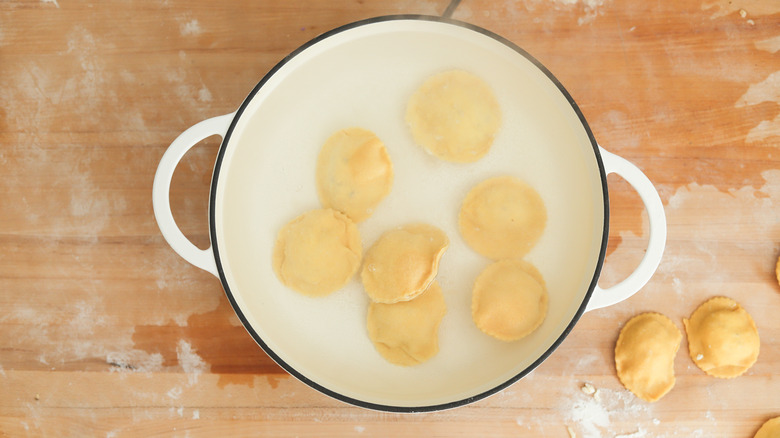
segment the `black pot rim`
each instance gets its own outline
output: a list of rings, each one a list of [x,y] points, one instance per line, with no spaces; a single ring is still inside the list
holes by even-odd
[[[467,405],[490,396],[510,386],[532,371],[552,354],[567,336],[584,313],[598,281],[606,255],[609,227],[609,201],[606,174],[597,142],[581,111],[571,96],[558,79],[534,57],[514,43],[496,33],[475,25],[446,17],[409,14],[400,14],[375,17],[354,22],[335,28],[316,37],[297,48],[274,66],[258,83],[243,102],[235,114],[220,146],[214,167],[209,200],[209,223],[212,248],[220,280],[230,304],[245,328],[261,348],[279,365],[287,372],[314,389],[333,398],[352,405],[378,411],[405,413],[418,413],[445,410]],[[590,140],[600,173],[604,207],[604,219],[601,248],[593,277],[581,305],[568,325],[552,345],[529,366],[505,382],[479,394],[458,400],[439,404],[416,406],[398,406],[374,403],[347,396],[327,388],[308,378],[283,360],[269,347],[252,327],[238,305],[229,286],[223,270],[215,224],[216,214],[215,208],[217,187],[225,151],[237,122],[250,102],[263,86],[279,69],[304,50],[325,39],[350,29],[371,24],[398,20],[419,20],[445,23],[466,28],[490,37],[502,43],[530,61],[549,78],[566,98],[582,124]]]

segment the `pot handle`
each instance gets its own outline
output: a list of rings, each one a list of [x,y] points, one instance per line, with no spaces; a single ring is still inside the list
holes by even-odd
[[[163,236],[167,242],[177,254],[193,265],[219,277],[211,246],[205,250],[201,250],[188,240],[176,224],[171,211],[169,195],[171,183],[175,168],[186,153],[200,141],[213,135],[218,135],[224,138],[235,113],[211,118],[197,123],[180,134],[170,145],[160,160],[154,179],[152,192],[153,208],[156,220]]]
[[[621,157],[611,153],[599,147],[606,174],[615,173],[627,181],[638,193],[648,214],[649,222],[649,240],[646,252],[637,268],[625,279],[619,283],[607,289],[602,289],[597,284],[585,311],[589,311],[609,306],[620,302],[630,297],[640,290],[650,279],[659,265],[664,251],[667,233],[666,219],[662,202],[652,183],[641,171],[638,167]]]

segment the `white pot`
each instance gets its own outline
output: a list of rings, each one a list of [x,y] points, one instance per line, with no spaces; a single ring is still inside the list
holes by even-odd
[[[348,403],[372,409],[406,412],[441,410],[474,402],[509,386],[545,360],[562,341],[583,313],[620,302],[637,292],[650,278],[661,260],[667,227],[661,201],[651,182],[633,164],[600,148],[573,99],[549,71],[517,45],[484,29],[448,19],[423,16],[388,16],[357,22],[323,34],[290,54],[261,80],[235,113],[202,121],[181,134],[166,151],[158,167],[153,190],[154,211],[163,236],[177,253],[194,265],[218,276],[236,313],[252,337],[285,370],[317,390]],[[357,277],[333,295],[318,299],[305,297],[282,286],[271,269],[271,254],[277,231],[287,222],[305,211],[320,208],[314,181],[315,160],[323,142],[333,131],[356,125],[374,131],[389,149],[396,175],[392,192],[359,228],[366,249],[384,230],[413,221],[427,222],[443,229],[452,240],[437,277],[446,297],[448,312],[439,330],[439,352],[432,360],[414,367],[396,367],[380,357],[367,337],[365,323],[368,300]],[[545,277],[550,298],[548,315],[540,328],[520,341],[507,343],[495,340],[477,330],[470,317],[471,288],[477,275],[490,261],[468,249],[457,229],[458,206],[470,188],[488,177],[512,174],[534,186],[545,201],[549,218],[543,237],[526,257]],[[455,68],[467,70],[484,79],[497,94],[504,122],[488,155],[474,164],[441,163],[414,144],[404,121],[405,102],[423,80],[434,73]],[[606,291],[596,284],[605,257],[608,233],[608,197],[606,175],[618,173],[638,191],[648,212],[650,236],[646,254],[634,274]],[[201,251],[186,239],[173,220],[169,202],[170,181],[177,163],[194,144],[215,133],[223,137],[213,173],[209,208],[211,247]]]

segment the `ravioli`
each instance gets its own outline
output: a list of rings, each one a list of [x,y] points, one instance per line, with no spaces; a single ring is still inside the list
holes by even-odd
[[[780,417],[776,417],[765,422],[757,432],[753,438],[776,438],[780,437]]]
[[[319,209],[304,213],[286,224],[278,233],[272,256],[272,265],[277,276],[284,285],[305,295],[317,297],[327,295],[341,288],[353,277],[360,265],[362,252],[362,244],[357,226],[347,216],[333,209]]]
[[[435,280],[424,292],[412,300],[390,304],[372,302],[369,306],[367,317],[367,328],[369,337],[379,354],[393,364],[404,366],[413,366],[424,362],[436,355],[439,350],[438,343],[438,328],[446,312],[446,303],[440,287]]]
[[[756,361],[759,354],[760,341],[757,329],[753,320],[746,310],[733,300],[726,297],[714,297],[700,305],[693,313],[689,319],[683,319],[688,338],[689,353],[695,364],[706,373],[712,376],[722,378],[731,378],[739,376],[749,369]]]
[[[373,132],[360,128],[349,128],[334,133],[324,144],[319,154],[316,169],[316,182],[319,198],[324,207],[338,210],[350,217],[354,222],[359,223],[372,215],[377,205],[390,193],[393,182],[393,166],[388,153],[383,143]]]
[[[640,398],[650,402],[655,402],[669,392],[675,384],[674,365],[674,360],[682,339],[682,334],[670,319],[663,315],[656,313],[642,313],[630,319],[621,330],[615,348],[615,362],[618,378],[625,387]]]
[[[515,341],[527,336],[540,326],[545,318],[548,306],[548,296],[545,283],[541,274],[529,263],[518,260],[503,260],[490,265],[480,273],[475,282],[472,295],[472,317],[477,327],[486,334],[503,341]]]
[[[449,240],[445,233],[436,227],[426,224],[410,224],[385,232],[367,251],[361,273],[361,277],[365,290],[372,301],[380,303],[393,303],[412,299],[427,289],[437,274],[440,258],[449,246]]]
[[[406,113],[406,121],[411,131],[414,141],[430,153],[445,161],[461,163],[475,162],[485,155],[491,147],[501,123],[501,110],[492,90],[483,80],[471,73],[460,70],[452,70],[431,76],[414,92],[408,103]]]
[[[535,189],[526,183],[512,176],[502,176],[485,180],[473,188],[466,196],[462,204],[459,215],[459,229],[464,239],[470,247],[479,253],[494,260],[509,258],[520,258],[531,250],[541,237],[546,226],[547,214],[544,202]]]

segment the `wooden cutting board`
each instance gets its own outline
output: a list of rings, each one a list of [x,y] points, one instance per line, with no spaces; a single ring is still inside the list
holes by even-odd
[[[326,30],[366,17],[402,13],[442,14],[449,1],[345,1],[223,2],[166,0],[109,2],[9,0],[0,5],[0,189],[0,436],[213,436],[217,435],[340,436],[569,436],[568,428],[579,437],[752,437],[763,421],[780,414],[780,288],[774,273],[780,237],[780,4],[775,0],[713,0],[662,2],[631,0],[463,0],[452,17],[490,29],[523,47],[553,72],[577,101],[601,145],[637,164],[657,186],[666,208],[668,235],[666,254],[655,276],[641,292],[623,303],[586,314],[556,352],[530,375],[499,394],[469,406],[439,413],[404,415],[367,411],[334,401],[288,376],[256,345],[233,314],[218,280],[181,260],[161,238],[151,210],[151,184],[158,161],[177,134],[200,120],[233,111],[260,78],[290,51]],[[675,361],[676,387],[658,403],[644,403],[622,388],[615,375],[612,350],[621,325],[637,312],[654,311],[668,315],[682,331],[682,322],[700,303],[717,294],[732,297],[748,310],[758,326],[762,345],[758,362],[742,377],[724,381],[704,375],[688,357],[685,338]],[[600,285],[614,284],[634,269],[645,250],[647,225],[638,195],[621,179],[610,176],[611,243]],[[190,152],[177,169],[170,193],[178,226],[198,245],[206,248],[208,190],[218,139],[211,137]],[[598,398],[580,391],[586,381],[598,389]]]

